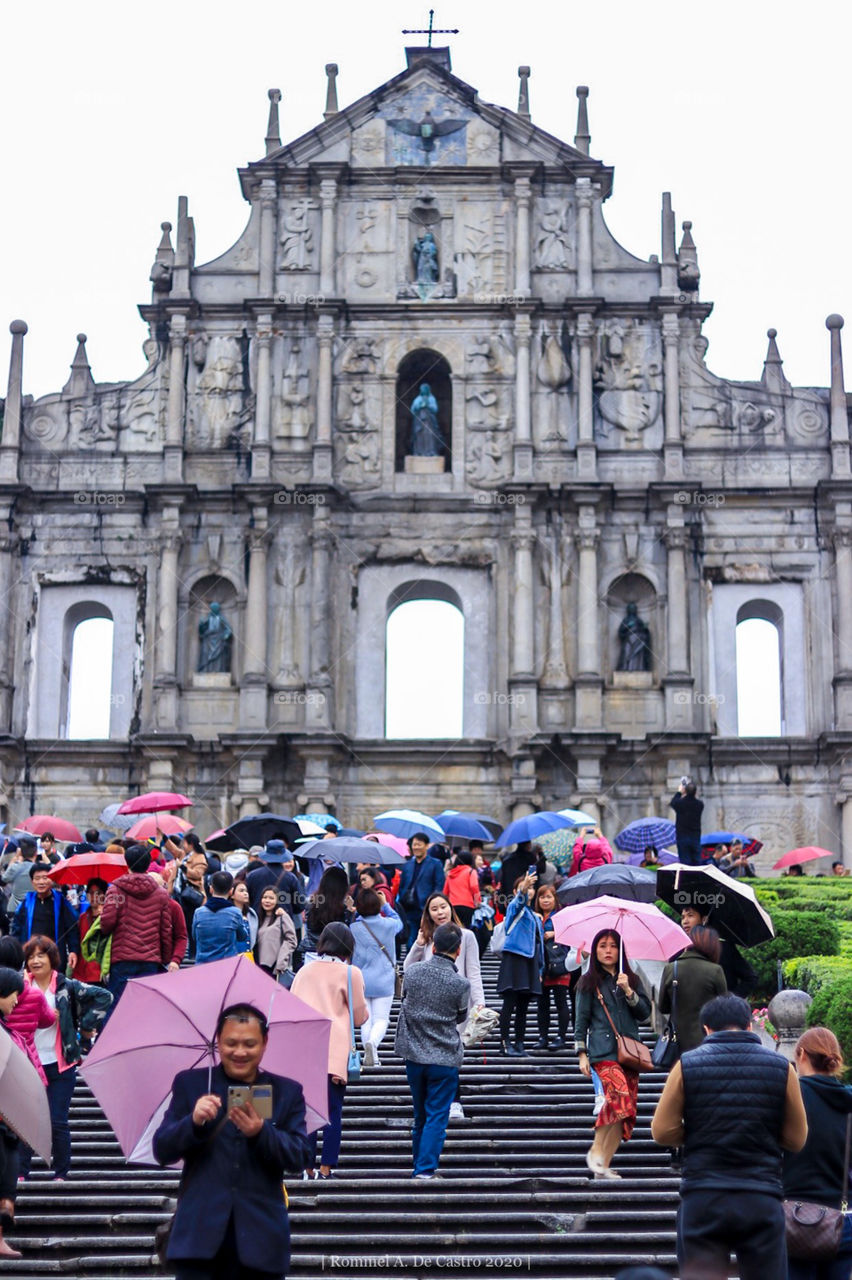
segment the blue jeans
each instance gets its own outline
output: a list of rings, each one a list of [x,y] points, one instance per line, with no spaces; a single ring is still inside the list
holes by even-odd
[[[52,1173],[55,1178],[67,1178],[71,1162],[71,1142],[69,1118],[69,1111],[76,1081],[76,1067],[70,1067],[60,1072],[57,1063],[49,1063],[44,1066],[47,1083],[47,1098],[52,1128]],[[29,1174],[33,1152],[22,1142],[19,1149],[19,1175],[26,1178]]]
[[[417,1063],[406,1061],[406,1074],[411,1093],[414,1113],[414,1125],[412,1131],[413,1174],[431,1174],[437,1170],[446,1135],[450,1106],[456,1094],[459,1078],[458,1067]]]
[[[811,1262],[792,1259],[788,1261],[788,1280],[848,1280],[852,1272],[852,1212],[846,1212],[840,1248],[835,1258],[822,1262]]]
[[[329,1122],[322,1130],[323,1141],[322,1145],[321,1164],[333,1169],[338,1165],[341,1142],[342,1122],[342,1111],[346,1088],[346,1084],[336,1084],[329,1074],[328,1081],[328,1100]],[[314,1131],[308,1138],[308,1148],[311,1155],[310,1167],[314,1167],[316,1163],[318,1140],[318,1131]]]
[[[151,976],[163,972],[163,965],[153,962],[131,961],[121,961],[112,963],[106,985],[113,996],[113,1003],[107,1011],[101,1027],[105,1025],[114,1010],[129,980],[136,977]]]

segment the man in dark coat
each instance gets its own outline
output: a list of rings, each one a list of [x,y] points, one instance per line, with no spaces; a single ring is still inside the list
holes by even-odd
[[[25,896],[15,914],[11,932],[23,944],[35,935],[46,936],[56,943],[60,957],[60,968],[63,973],[68,966],[73,971],[79,956],[79,930],[77,916],[59,890],[55,888],[49,874],[51,867],[49,863],[34,862],[30,864],[31,890]]]
[[[429,837],[422,831],[409,838],[408,843],[411,855],[401,871],[397,899],[405,912],[408,925],[408,949],[412,947],[419,931],[421,916],[427,900],[432,894],[443,891],[445,875],[442,863],[437,858],[429,857]]]
[[[281,1184],[286,1171],[304,1168],[307,1160],[304,1098],[300,1084],[259,1069],[269,1034],[264,1015],[250,1005],[233,1005],[220,1014],[216,1035],[220,1064],[209,1074],[206,1068],[183,1071],[174,1080],[170,1105],[153,1139],[154,1156],[162,1166],[184,1161],[177,1208],[166,1254],[180,1280],[284,1280],[290,1262],[289,1221]],[[250,1101],[229,1108],[229,1087],[267,1085],[272,1089],[271,1119],[263,1119]]]
[[[680,862],[690,865],[701,865],[701,820],[704,804],[697,797],[695,783],[684,778],[669,805],[675,810],[676,845]]]

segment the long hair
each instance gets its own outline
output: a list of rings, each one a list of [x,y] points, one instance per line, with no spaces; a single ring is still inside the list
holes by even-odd
[[[689,933],[691,949],[696,951],[715,964],[719,963],[721,952],[721,942],[718,932],[713,928],[703,925],[695,925]]]
[[[807,1056],[817,1074],[831,1076],[841,1076],[844,1070],[844,1061],[840,1044],[833,1032],[823,1027],[814,1027],[807,1030],[799,1039],[796,1046],[796,1053],[800,1050]]]
[[[432,902],[437,899],[443,900],[451,907],[451,922],[460,928],[464,928],[454,908],[444,893],[433,893],[427,900],[424,907],[420,923],[420,928],[426,939],[427,946],[432,943],[433,937],[436,927],[429,913],[429,909]]]
[[[323,874],[315,893],[311,898],[306,917],[308,927],[313,934],[320,934],[327,924],[337,921],[343,923],[345,914],[344,900],[349,892],[348,878],[342,868],[330,866]]]
[[[597,946],[603,938],[612,938],[621,951],[621,971],[627,975],[631,989],[637,992],[640,988],[640,983],[638,977],[631,968],[619,934],[615,930],[604,929],[595,936],[592,942],[589,969],[579,980],[577,989],[594,993],[600,990],[602,980],[609,976],[597,958]]]

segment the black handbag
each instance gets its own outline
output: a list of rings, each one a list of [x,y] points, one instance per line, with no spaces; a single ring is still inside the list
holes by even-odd
[[[569,971],[567,963],[571,948],[554,941],[545,941],[544,947],[545,951],[545,974],[547,978],[557,978],[567,975]]]
[[[850,1144],[852,1140],[852,1114],[847,1117],[841,1206],[840,1210],[810,1202],[785,1200],[783,1205],[785,1217],[787,1253],[790,1258],[805,1261],[829,1261],[835,1257],[840,1247],[848,1204],[848,1185],[850,1162]]]
[[[675,961],[673,972],[672,997],[672,1007],[668,1023],[658,1039],[652,1051],[652,1063],[657,1070],[669,1071],[680,1058],[680,1047],[677,1035],[676,1025],[677,995],[678,980],[677,975],[677,961]]]

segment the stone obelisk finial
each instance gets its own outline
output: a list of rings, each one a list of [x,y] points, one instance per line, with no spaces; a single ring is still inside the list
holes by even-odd
[[[677,274],[677,258],[675,244],[675,220],[670,192],[663,192],[662,197],[661,227],[662,235],[661,274],[661,294],[671,296],[678,293]]]
[[[831,356],[830,410],[830,435],[832,455],[832,476],[841,478],[850,476],[849,439],[849,431],[843,368],[841,336],[840,332],[844,324],[843,316],[832,314],[826,318],[825,324],[830,332]]]
[[[591,136],[589,130],[588,112],[587,103],[589,92],[588,86],[581,85],[576,87],[576,93],[578,100],[578,110],[576,132],[574,138],[574,145],[576,149],[587,155],[590,153],[590,146]]]
[[[20,441],[22,401],[23,341],[28,327],[23,320],[14,320],[10,325],[12,340],[7,393],[0,446],[0,483],[15,483],[18,477],[18,460]]]
[[[324,114],[324,119],[328,119],[338,114],[338,103],[336,81],[339,69],[337,63],[329,63],[325,65],[325,70],[327,78],[327,85],[326,102]]]
[[[270,104],[269,109],[267,129],[265,142],[267,156],[281,147],[279,116],[279,105],[282,96],[279,88],[269,88],[268,95]]]
[[[518,74],[520,81],[517,114],[526,120],[530,120],[529,81],[532,69],[528,66],[523,65],[518,67]]]

